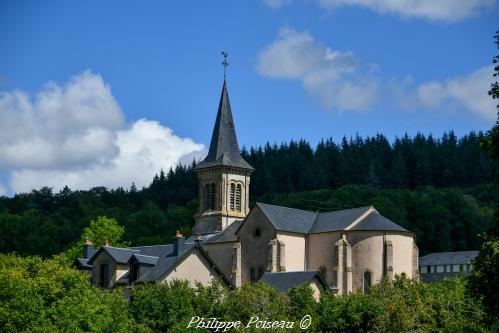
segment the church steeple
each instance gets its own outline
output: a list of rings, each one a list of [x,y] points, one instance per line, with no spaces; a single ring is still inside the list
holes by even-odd
[[[230,103],[227,88],[226,80],[224,79],[223,86],[218,109],[216,121],[214,127],[208,154],[206,158],[195,168],[197,169],[218,166],[230,166],[245,169],[254,170],[240,155]]]
[[[224,74],[224,81],[217,114],[208,154],[204,160],[195,167],[199,188],[199,209],[195,216],[196,222],[194,229],[194,234],[207,234],[223,230],[236,220],[245,218],[249,211],[249,190],[250,176],[254,169],[240,155],[227,88],[227,82]],[[224,68],[228,64],[226,60],[227,55],[224,51]]]

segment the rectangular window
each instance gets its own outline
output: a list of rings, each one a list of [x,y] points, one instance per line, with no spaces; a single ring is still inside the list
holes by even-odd
[[[109,265],[107,264],[101,264],[100,267],[99,282],[99,286],[104,288],[108,288],[109,286]]]
[[[451,265],[447,265],[446,268],[446,272],[451,272]]]
[[[460,270],[460,266],[458,265],[453,265],[453,272],[459,272]]]
[[[444,271],[444,266],[442,265],[437,265],[437,273],[443,273]]]

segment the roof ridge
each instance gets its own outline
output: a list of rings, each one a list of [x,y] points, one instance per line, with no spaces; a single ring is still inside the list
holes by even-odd
[[[316,215],[319,213],[311,211],[302,209],[277,205],[264,203],[258,202],[255,203],[258,205],[263,205],[276,207],[288,209],[292,210],[296,210],[298,211],[311,213]]]
[[[102,248],[107,249],[115,249],[122,250],[135,251],[139,251],[139,250],[128,247],[122,247],[106,246],[102,246]]]
[[[345,230],[349,230],[361,222],[368,216],[372,213],[376,213],[379,214],[375,209],[373,206],[367,206],[362,208],[369,208],[356,219],[350,224],[343,229]]]
[[[372,205],[367,205],[365,206],[356,207],[348,208],[342,208],[334,210],[322,212],[317,213],[319,214],[323,214],[337,212],[351,210],[366,208],[374,208],[374,206]]]
[[[174,245],[171,243],[167,243],[169,244],[162,244],[152,245],[136,246],[132,247],[128,247],[129,249],[133,249],[147,247],[163,246]]]
[[[139,254],[132,254],[135,256],[136,255],[149,257],[154,258],[160,258],[157,256],[153,256],[137,253]]]

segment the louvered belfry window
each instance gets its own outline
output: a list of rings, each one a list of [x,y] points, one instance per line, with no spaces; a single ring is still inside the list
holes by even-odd
[[[230,198],[229,202],[230,206],[230,209],[233,210],[235,209],[235,191],[236,187],[234,183],[231,183],[230,186]]]
[[[204,189],[204,206],[205,210],[214,210],[215,208],[216,192],[214,183],[209,183],[211,184],[205,184]]]
[[[240,211],[241,211],[241,188],[242,188],[241,184],[238,184],[235,189],[235,210]]]

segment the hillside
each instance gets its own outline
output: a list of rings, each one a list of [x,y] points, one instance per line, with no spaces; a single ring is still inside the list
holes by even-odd
[[[478,249],[481,234],[491,220],[493,202],[497,202],[498,193],[488,184],[492,182],[492,161],[479,147],[484,134],[473,132],[458,139],[451,131],[438,139],[421,135],[396,139],[392,145],[382,134],[372,138],[345,139],[338,145],[331,140],[323,140],[314,149],[305,140],[242,150],[244,157],[256,170],[252,176],[250,200],[304,209],[324,211],[372,204],[384,215],[415,233],[421,254],[437,251]],[[135,245],[168,243],[177,228],[189,235],[197,205],[197,180],[192,168],[195,163],[190,166],[179,166],[165,174],[162,170],[146,188],[138,189],[133,185],[127,190],[121,188],[110,190],[103,187],[93,188],[87,191],[72,191],[68,187],[56,193],[48,187],[11,197],[0,197],[0,252],[15,252],[20,254],[49,256],[62,251],[78,240],[84,227],[88,226],[90,220],[102,215],[116,218],[125,228],[124,239]]]

